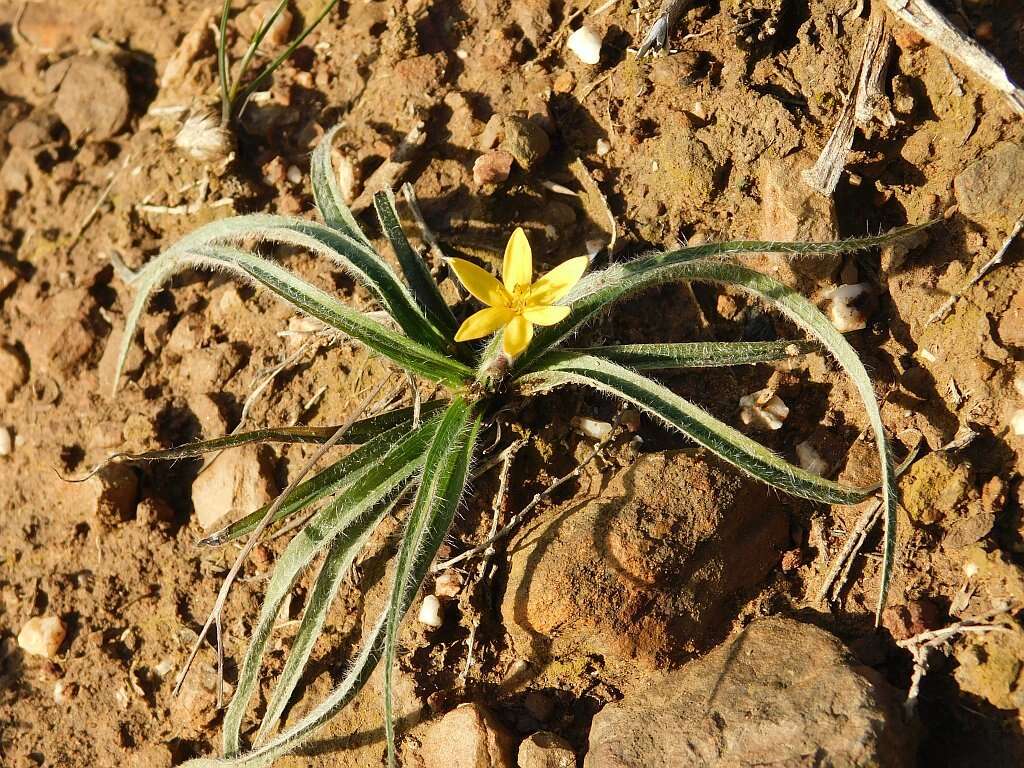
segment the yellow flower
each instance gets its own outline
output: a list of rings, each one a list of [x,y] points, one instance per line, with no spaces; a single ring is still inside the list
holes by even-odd
[[[567,317],[570,311],[569,307],[554,303],[564,297],[581,278],[588,264],[587,256],[569,259],[533,282],[532,251],[524,230],[518,227],[510,238],[505,251],[502,274],[503,284],[482,268],[462,259],[452,258],[449,262],[461,282],[472,295],[488,306],[466,319],[456,333],[455,340],[460,342],[481,338],[503,328],[503,350],[510,358],[519,355],[528,347],[533,335],[533,325],[547,326],[556,324]]]

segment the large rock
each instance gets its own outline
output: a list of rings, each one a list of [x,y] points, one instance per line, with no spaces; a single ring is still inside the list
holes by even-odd
[[[722,632],[735,607],[737,597],[757,586],[775,564],[788,539],[788,522],[775,493],[707,455],[678,451],[641,456],[634,465],[612,476],[598,498],[577,505],[551,509],[512,544],[509,580],[501,610],[517,654],[536,660],[594,652],[610,663],[640,660],[651,665],[708,645]]]
[[[954,180],[954,191],[960,212],[984,227],[991,227],[1003,232],[1008,231],[1024,207],[1024,187],[1019,183],[1024,174],[1024,146],[1011,142],[1003,142],[969,165]]]
[[[893,768],[910,764],[906,725],[900,723],[896,692],[853,663],[842,643],[825,631],[789,619],[773,618],[755,622],[708,656],[684,667],[650,690],[606,707],[594,718],[584,768],[733,768],[768,765],[792,768],[854,768],[874,766]]]
[[[229,512],[238,517],[247,514],[272,501],[276,493],[269,451],[253,444],[223,451],[198,476],[192,486],[192,500],[197,519],[204,530],[209,531],[223,521]]]
[[[420,756],[424,768],[515,768],[513,738],[488,710],[476,703],[464,704],[449,712],[437,722],[430,725],[423,738]]]
[[[126,78],[122,69],[112,60],[100,57],[77,55],[57,64],[46,74],[51,85],[59,84],[54,110],[68,129],[75,140],[86,137],[93,141],[102,141],[110,138],[119,132],[129,116],[130,102]]]

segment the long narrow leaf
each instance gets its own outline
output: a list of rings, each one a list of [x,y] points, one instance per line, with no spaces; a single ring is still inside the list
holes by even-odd
[[[234,696],[227,709],[224,720],[223,749],[226,756],[235,756],[239,752],[241,722],[256,687],[263,654],[273,625],[281,605],[301,572],[319,552],[344,531],[373,515],[380,505],[389,503],[423,465],[424,454],[438,427],[438,420],[434,419],[421,426],[394,445],[392,449],[342,495],[325,508],[293,538],[277,562],[266,591],[260,615],[254,628],[239,675]]]
[[[338,176],[333,164],[331,153],[334,138],[341,126],[339,125],[328,131],[316,146],[311,158],[311,184],[315,203],[326,224],[361,243],[368,249],[372,249],[372,245],[342,197],[338,182]]]
[[[400,491],[395,500],[389,504],[381,505],[376,515],[369,515],[340,533],[333,541],[319,572],[305,607],[300,625],[295,635],[289,655],[266,709],[255,743],[260,744],[275,727],[297,686],[315,643],[321,632],[329,609],[340,587],[357,556],[363,549],[370,536],[382,520],[399,502],[402,495]]]
[[[198,248],[196,252],[167,252],[148,263],[135,279],[136,295],[126,320],[114,385],[115,389],[140,318],[153,292],[174,274],[189,268],[223,269],[260,283],[287,302],[351,336],[411,372],[432,380],[453,383],[463,381],[470,373],[468,368],[377,323],[295,276],[275,263],[259,256],[234,249],[207,246]]]
[[[672,281],[691,279],[687,266],[696,260],[718,261],[717,257],[759,252],[772,252],[800,254],[855,252],[904,238],[929,225],[921,225],[898,229],[879,236],[824,243],[779,242],[775,241],[738,241],[701,245],[643,257],[630,262],[615,264],[603,270],[587,275],[562,302],[571,306],[571,313],[564,321],[552,326],[538,328],[528,349],[514,363],[513,372],[527,371],[544,352],[560,342],[613,303],[628,297],[646,288]]]
[[[538,385],[542,388],[570,383],[586,385],[625,399],[653,415],[668,426],[679,430],[720,457],[754,477],[797,496],[820,502],[850,504],[862,501],[872,490],[848,488],[808,472],[785,461],[763,446],[660,384],[610,361],[591,356],[559,351],[554,351],[545,356],[537,371],[523,378],[524,385]]]
[[[615,345],[594,347],[583,349],[565,349],[566,352],[591,355],[612,361],[635,370],[720,367],[771,362],[791,358],[819,350],[820,346],[812,342],[787,340],[764,342],[707,342]]]
[[[381,226],[393,249],[412,293],[432,321],[445,335],[448,340],[453,339],[457,323],[455,317],[441,295],[438,285],[420,254],[412,248],[403,230],[397,211],[393,192],[389,189],[374,194],[374,204]]]
[[[385,728],[389,766],[395,765],[395,739],[392,688],[399,625],[415,597],[430,565],[451,524],[465,488],[479,420],[474,420],[470,428],[471,408],[462,398],[453,401],[436,432],[425,459],[423,476],[404,531],[400,548],[396,558],[393,584],[389,603],[384,655],[385,661]]]

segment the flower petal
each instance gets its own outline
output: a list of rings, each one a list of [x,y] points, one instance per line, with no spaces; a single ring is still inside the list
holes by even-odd
[[[560,264],[537,280],[533,285],[527,302],[529,306],[543,306],[552,304],[563,297],[579,282],[587,268],[589,261],[586,256],[579,256],[568,260]]]
[[[523,313],[527,320],[534,324],[542,326],[548,326],[553,325],[565,319],[570,313],[569,306],[551,305],[552,306],[532,307],[526,307]]]
[[[503,339],[503,349],[506,355],[513,358],[524,352],[532,339],[533,333],[533,326],[523,315],[516,315],[505,328]]]
[[[485,270],[475,264],[459,258],[451,258],[447,261],[459,280],[472,295],[482,302],[493,307],[507,307],[511,302],[511,298],[508,293],[498,280]]]
[[[482,338],[500,329],[510,322],[515,316],[512,311],[503,307],[488,307],[473,314],[462,323],[455,336],[455,341],[459,342]]]
[[[502,275],[504,285],[509,293],[513,293],[518,285],[529,286],[533,277],[532,250],[525,232],[522,228],[518,227],[513,233],[508,242],[505,250]]]

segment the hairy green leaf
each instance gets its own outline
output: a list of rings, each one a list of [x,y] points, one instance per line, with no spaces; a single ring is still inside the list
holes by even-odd
[[[819,350],[820,346],[814,342],[784,340],[763,342],[708,342],[614,345],[575,349],[565,348],[566,352],[591,355],[612,361],[635,370],[719,367],[770,362],[787,359]]]
[[[334,138],[341,126],[339,125],[328,131],[316,146],[311,159],[311,182],[315,203],[326,224],[343,233],[372,251],[372,245],[343,199],[338,183],[338,175],[332,161],[331,152]]]

